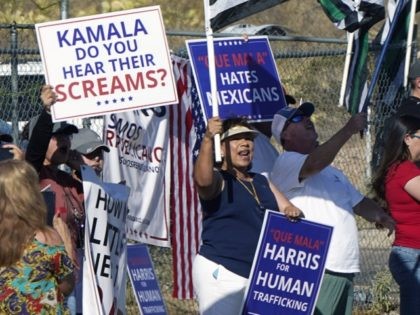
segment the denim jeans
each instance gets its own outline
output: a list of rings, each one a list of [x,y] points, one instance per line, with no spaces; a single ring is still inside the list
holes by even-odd
[[[389,258],[389,268],[394,279],[398,284],[400,288],[400,315],[411,315],[420,314],[420,249],[415,249],[397,246],[393,246]]]

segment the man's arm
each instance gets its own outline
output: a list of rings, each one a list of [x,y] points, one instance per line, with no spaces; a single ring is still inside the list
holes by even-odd
[[[35,169],[39,172],[43,164],[50,140],[52,136],[52,131],[53,125],[51,115],[44,110],[43,110],[39,116],[37,121],[34,126],[30,136],[25,156],[26,160],[33,165]]]
[[[36,121],[31,133],[25,155],[26,160],[33,165],[35,169],[39,172],[43,164],[52,134],[53,125],[52,118],[50,112],[50,108],[55,102],[55,94],[53,91],[51,86],[46,85],[41,88],[41,97],[43,104],[44,108]]]
[[[326,167],[331,164],[341,148],[351,137],[353,135],[366,127],[367,122],[365,113],[359,113],[352,116],[346,124],[334,135],[327,141],[319,146],[309,154],[304,163],[299,174],[299,179],[302,180],[315,174],[320,172]]]
[[[362,217],[368,221],[377,223],[380,226],[388,229],[388,236],[391,235],[395,228],[395,222],[386,211],[370,198],[364,197],[357,205],[353,207],[354,213]]]

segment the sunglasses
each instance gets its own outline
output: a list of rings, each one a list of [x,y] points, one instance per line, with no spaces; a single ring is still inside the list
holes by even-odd
[[[289,120],[289,121],[293,123],[298,123],[302,121],[303,120],[305,116],[301,115],[297,115],[293,117]]]
[[[420,139],[420,136],[415,134],[412,134],[411,137],[414,138]]]

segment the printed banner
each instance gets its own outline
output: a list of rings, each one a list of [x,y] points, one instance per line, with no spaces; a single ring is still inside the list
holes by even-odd
[[[131,244],[127,246],[127,269],[135,297],[138,305],[143,315],[152,314],[166,315],[167,313],[166,309],[154,268],[147,246],[142,244]]]
[[[47,83],[53,85],[58,96],[57,103],[51,108],[54,121],[83,117],[95,116],[112,112],[118,112],[178,103],[178,98],[164,26],[159,5],[136,9],[43,23],[35,25],[39,47]]]
[[[242,315],[257,314],[286,314],[290,315],[297,314],[312,314],[314,309],[324,272],[324,268],[333,229],[332,227],[308,221],[303,219],[298,222],[292,222],[279,212],[267,211],[265,215],[264,222],[250,277],[250,282],[246,295]]]
[[[239,37],[219,38],[214,40],[217,90],[217,100],[219,107],[219,117],[228,118],[232,116],[244,116],[253,121],[264,121],[271,120],[276,112],[283,107],[286,103],[277,68],[267,36],[257,36],[246,40]],[[187,47],[193,69],[193,73],[196,80],[202,106],[207,119],[212,117],[211,90],[208,63],[207,44],[206,40],[188,40]]]
[[[83,186],[85,201],[86,216],[85,237],[85,258],[83,262],[83,313],[104,315],[121,313],[125,315],[126,291],[126,245],[125,222],[128,212],[127,201],[130,189],[124,185],[105,183],[99,179],[92,168],[83,165],[82,170]]]
[[[116,183],[123,182],[130,188],[130,193],[128,204],[130,211],[127,217],[126,226],[127,238],[144,243],[160,246],[170,247],[169,218],[169,193],[170,177],[168,163],[169,159],[168,146],[169,138],[168,133],[169,123],[167,106],[153,108],[115,114],[105,115],[104,126],[104,135],[105,143],[109,146],[110,152],[104,156],[104,168],[103,175],[104,181]]]

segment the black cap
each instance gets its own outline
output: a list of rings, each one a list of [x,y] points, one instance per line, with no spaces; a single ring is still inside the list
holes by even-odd
[[[416,97],[412,96],[410,96],[397,110],[396,115],[400,117],[406,116],[410,116],[418,118],[420,118],[420,99]]]
[[[13,139],[11,135],[7,134],[0,134],[0,141],[7,142],[13,142]]]
[[[62,134],[71,135],[78,132],[78,128],[74,125],[68,123],[64,121],[59,122],[55,123],[53,125],[52,133],[55,134]],[[33,129],[35,126],[39,118],[39,115],[32,117],[29,122],[29,138],[31,137]]]
[[[408,77],[410,79],[414,79],[418,77],[420,77],[420,61],[418,60],[416,60],[410,67]]]
[[[63,121],[61,122],[54,123],[52,133],[55,134],[65,134],[70,135],[76,133],[78,133],[78,128],[74,125],[66,123],[68,122]]]

